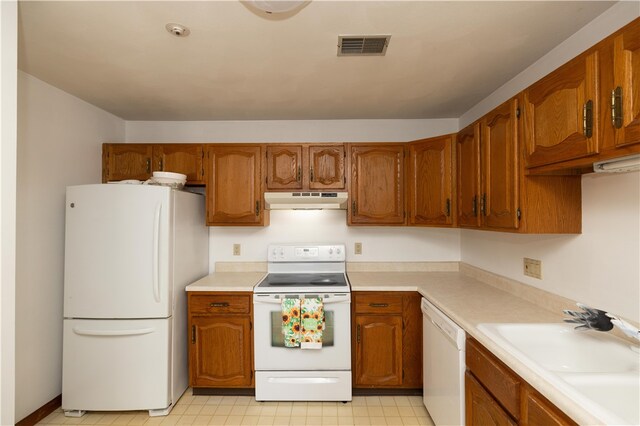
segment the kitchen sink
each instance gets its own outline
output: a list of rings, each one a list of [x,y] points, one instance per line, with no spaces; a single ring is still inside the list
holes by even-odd
[[[595,331],[575,331],[572,325],[562,323],[540,324],[510,324],[481,324],[478,328],[494,340],[503,340],[517,350],[524,356],[547,370],[559,372],[592,372],[603,373],[626,372],[639,372],[639,355],[631,349],[629,345],[612,335]]]
[[[545,379],[568,397],[606,424],[640,424],[640,410],[638,410],[638,401],[640,397],[640,355],[637,347],[610,334],[593,330],[581,331],[575,330],[572,325],[563,323],[520,324],[516,323],[488,323],[479,325],[478,329],[491,339],[494,343],[519,360],[541,377]]]

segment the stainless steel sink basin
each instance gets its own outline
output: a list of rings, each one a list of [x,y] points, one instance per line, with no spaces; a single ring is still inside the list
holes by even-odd
[[[605,424],[640,424],[640,411],[638,405],[640,394],[640,356],[638,348],[610,334],[596,331],[576,331],[571,325],[563,323],[543,324],[495,324],[481,324],[477,327],[496,344],[556,387]]]

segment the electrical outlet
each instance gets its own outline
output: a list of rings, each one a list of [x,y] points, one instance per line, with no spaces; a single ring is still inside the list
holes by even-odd
[[[524,270],[524,274],[533,278],[542,279],[542,273],[541,275],[542,270],[541,261],[536,259],[524,258],[523,260]]]
[[[241,244],[233,244],[233,255],[236,256],[240,256],[241,254]]]
[[[362,253],[362,243],[358,242],[357,241],[354,245],[354,253],[357,255],[361,255]]]

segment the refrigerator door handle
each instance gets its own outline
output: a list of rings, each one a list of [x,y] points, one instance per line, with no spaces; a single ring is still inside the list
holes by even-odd
[[[131,329],[127,330],[105,330],[87,329],[83,329],[79,327],[74,327],[73,330],[74,334],[89,336],[125,336],[140,335],[149,334],[154,332],[157,330],[154,328]]]
[[[159,269],[159,249],[160,217],[162,204],[160,202],[156,207],[154,218],[153,239],[153,257],[152,266],[153,292],[155,301],[159,303],[160,301]]]

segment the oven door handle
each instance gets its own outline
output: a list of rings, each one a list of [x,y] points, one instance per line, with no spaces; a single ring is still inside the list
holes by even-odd
[[[277,296],[266,294],[254,294],[253,301],[254,299],[254,303],[258,303],[281,304],[284,297]],[[351,299],[349,294],[342,294],[338,295],[332,295],[326,298],[321,296],[324,305],[336,304],[341,303],[350,303]],[[301,294],[299,295],[289,295],[292,296],[299,296],[297,298],[305,298],[305,294]],[[309,296],[318,297],[318,295],[314,294],[313,295],[309,294]]]

